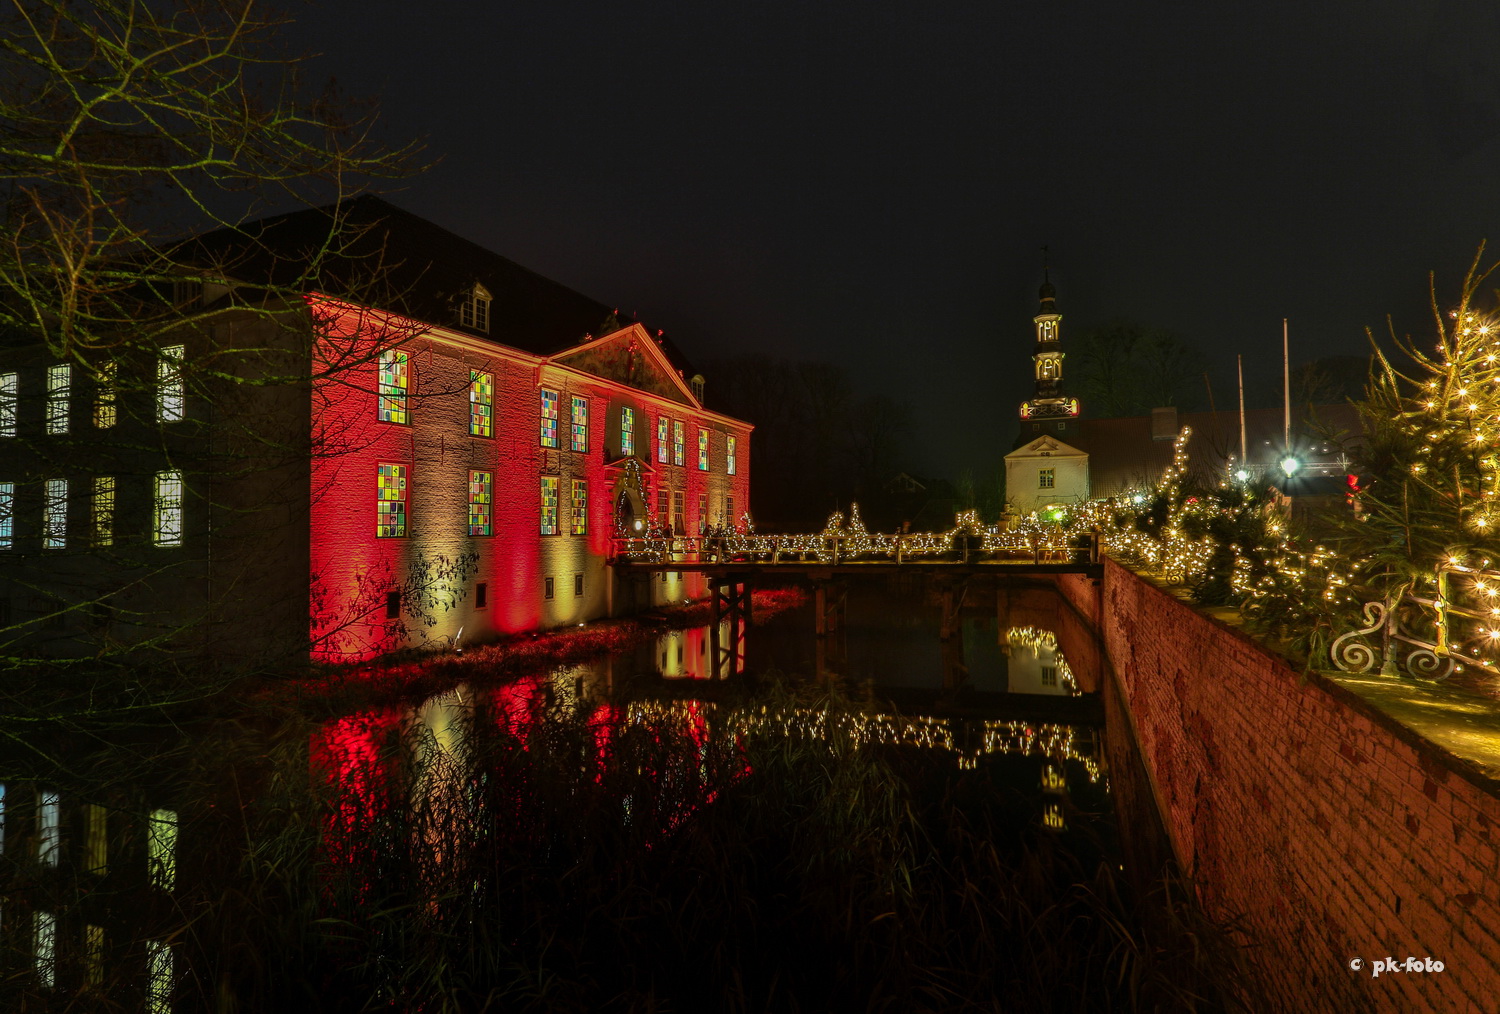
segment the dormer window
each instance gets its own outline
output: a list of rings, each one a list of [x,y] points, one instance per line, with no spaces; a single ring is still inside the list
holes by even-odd
[[[463,326],[487,333],[489,329],[489,308],[492,297],[488,290],[476,283],[471,292],[466,295],[460,306],[460,321]]]

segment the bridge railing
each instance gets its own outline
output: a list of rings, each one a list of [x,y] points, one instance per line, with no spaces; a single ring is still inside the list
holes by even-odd
[[[1041,564],[1046,563],[1098,564],[1103,545],[1098,531],[1069,538],[1060,528],[1044,532],[922,533],[879,534],[862,532],[795,534],[727,534],[618,536],[612,539],[611,558],[616,561],[642,563],[719,563],[740,562],[761,564],[806,563],[844,564],[892,562]]]

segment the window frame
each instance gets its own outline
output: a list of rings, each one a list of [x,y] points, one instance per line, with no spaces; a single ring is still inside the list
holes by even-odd
[[[733,435],[726,435],[726,474],[732,476],[737,475],[737,438]]]
[[[588,519],[589,499],[589,492],[587,479],[573,478],[570,484],[570,534],[574,536],[587,536],[589,527]]]
[[[90,534],[92,545],[101,548],[113,546],[114,523],[117,491],[116,476],[97,476],[93,479],[90,502]]]
[[[70,427],[71,367],[67,364],[55,364],[47,368],[47,377],[45,411],[46,431],[47,435],[67,435]]]
[[[469,473],[468,498],[468,533],[470,537],[489,537],[493,535],[493,483],[494,473],[486,469],[470,469]]]
[[[662,414],[657,421],[657,463],[662,464],[667,464],[669,460],[668,453],[668,444],[670,428],[670,418]]]
[[[673,419],[672,433],[673,437],[673,459],[672,463],[676,466],[683,466],[685,462],[685,421],[678,419]]]
[[[186,356],[186,345],[160,347],[157,362],[156,418],[159,423],[182,422],[186,417],[184,381],[184,367]]]
[[[410,520],[409,507],[410,501],[411,467],[408,463],[381,461],[376,464],[376,539],[407,538],[410,533]],[[399,511],[384,509],[384,504],[399,505]],[[387,490],[395,490],[400,496],[386,496]],[[399,523],[385,521],[387,517],[399,517]],[[389,485],[387,480],[396,480],[396,485]],[[384,469],[393,470],[387,473]]]
[[[621,406],[621,429],[620,452],[622,456],[634,456],[634,409],[629,406]]]
[[[494,376],[492,372],[477,370],[470,368],[469,400],[470,407],[469,418],[469,434],[474,437],[491,438],[495,437],[494,416]]]
[[[92,421],[95,429],[109,429],[114,427],[118,420],[118,362],[110,360],[99,364],[96,373]]]
[[[570,395],[570,451],[587,454],[589,447],[589,404],[586,396]]]
[[[411,420],[409,398],[411,383],[411,362],[409,353],[404,349],[388,349],[381,352],[377,364],[377,421],[393,425],[410,426]]]
[[[152,544],[158,548],[180,548],[184,542],[184,513],[185,485],[181,470],[168,469],[156,472],[153,479],[153,517]],[[170,488],[175,485],[175,492]]]
[[[43,483],[42,546],[44,550],[67,549],[68,479],[45,479]]]
[[[0,438],[17,436],[18,430],[20,376],[18,372],[0,373]]]
[[[10,481],[2,481],[0,485],[0,550],[9,550],[14,548],[15,530],[15,483]],[[3,818],[3,810],[0,810],[0,818]]]
[[[708,471],[710,466],[710,450],[709,429],[700,427],[698,433],[698,471]]]
[[[553,475],[541,475],[539,485],[539,504],[540,514],[538,531],[543,538],[560,535],[560,507],[559,503],[560,491],[560,477]]]
[[[560,391],[541,387],[539,391],[539,409],[540,413],[539,442],[541,447],[551,449],[560,449]]]
[[[1039,468],[1039,489],[1056,489],[1056,471],[1055,467]]]

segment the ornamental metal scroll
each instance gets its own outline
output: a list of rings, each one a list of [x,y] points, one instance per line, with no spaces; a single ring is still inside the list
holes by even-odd
[[[1333,663],[1341,671],[1359,674],[1370,672],[1378,667],[1381,675],[1396,676],[1403,671],[1409,675],[1441,681],[1453,675],[1457,662],[1443,645],[1440,655],[1438,642],[1426,640],[1403,631],[1398,621],[1396,612],[1382,602],[1368,602],[1363,605],[1364,622],[1369,625],[1335,638],[1330,650]],[[1378,634],[1378,644],[1366,639]],[[1413,601],[1404,596],[1402,602]]]

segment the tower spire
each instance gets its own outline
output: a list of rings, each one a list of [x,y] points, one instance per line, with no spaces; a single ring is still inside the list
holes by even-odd
[[[1056,288],[1050,281],[1050,250],[1045,244],[1042,248],[1044,279],[1039,289],[1039,311],[1034,318],[1035,344],[1033,356],[1035,383],[1035,395],[1020,406],[1022,425],[1017,447],[1033,439],[1045,431],[1052,435],[1065,438],[1075,431],[1080,407],[1077,399],[1065,396],[1063,389],[1063,362],[1065,354],[1061,349],[1061,316],[1056,307]]]

